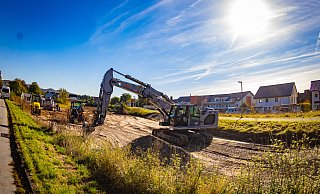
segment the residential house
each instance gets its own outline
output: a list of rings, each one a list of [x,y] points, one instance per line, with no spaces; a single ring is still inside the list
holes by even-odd
[[[44,96],[45,99],[56,99],[59,95],[60,94],[53,91],[49,91],[45,93]]]
[[[308,89],[309,90],[304,90],[304,93],[298,93],[298,98],[297,102],[300,103],[309,102],[311,103],[312,98],[312,94],[310,90]]]
[[[265,113],[268,112],[286,112],[291,111],[295,112],[299,110],[299,107],[297,103],[297,99],[298,95],[296,87],[294,82],[290,82],[292,83],[287,83],[274,85],[264,86],[260,86],[254,98],[256,102],[255,110],[259,112]]]
[[[213,108],[220,111],[221,112],[225,112],[229,109],[232,109],[238,112],[240,112],[242,107],[246,106],[248,110],[251,106],[254,106],[254,102],[253,98],[254,96],[251,91],[246,91],[244,92],[233,93],[227,94],[209,95],[204,97],[202,104],[203,106]]]
[[[11,80],[2,80],[2,85],[4,86],[8,86],[9,88],[9,84]]]
[[[311,103],[312,110],[320,110],[320,80],[314,80],[316,81],[311,81],[310,91],[312,92],[312,96]]]
[[[248,107],[254,106],[253,94],[249,91],[245,91],[247,92],[242,92],[226,94],[209,95],[195,96],[187,96],[179,97],[179,98],[175,100],[175,102],[180,103],[188,103],[197,105],[207,107],[213,108],[220,111],[221,112],[225,112],[230,108],[236,109],[236,110],[240,111],[241,108],[244,104]]]
[[[59,94],[59,90],[56,90],[52,88],[45,89],[41,88],[41,91],[44,93],[54,93]]]
[[[78,94],[70,93],[69,94],[69,98],[71,99],[78,100],[79,99],[79,95]]]
[[[190,103],[190,96],[181,96],[183,97],[179,97],[179,98],[174,100],[175,103]]]
[[[28,93],[22,93],[21,96],[21,100],[25,101],[27,103],[31,103],[32,97],[32,95]]]

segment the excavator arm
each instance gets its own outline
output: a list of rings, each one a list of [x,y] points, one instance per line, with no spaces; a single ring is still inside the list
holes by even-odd
[[[156,106],[158,110],[165,118],[169,117],[168,111],[171,107],[173,103],[168,96],[160,92],[155,89],[149,84],[143,82],[134,78],[129,75],[125,75],[111,68],[105,74],[102,81],[100,88],[99,99],[96,112],[93,121],[93,126],[97,126],[103,124],[107,114],[107,111],[111,96],[113,92],[113,87],[115,86],[136,94],[147,99]],[[135,84],[118,79],[113,77],[114,72],[136,83]]]

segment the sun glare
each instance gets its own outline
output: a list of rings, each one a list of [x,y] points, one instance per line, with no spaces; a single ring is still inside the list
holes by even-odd
[[[247,37],[264,35],[262,34],[267,31],[269,26],[270,20],[272,16],[271,12],[266,3],[262,0],[235,0],[231,5],[229,10],[228,19],[229,24],[231,27],[233,32],[236,37],[241,37],[245,36]]]

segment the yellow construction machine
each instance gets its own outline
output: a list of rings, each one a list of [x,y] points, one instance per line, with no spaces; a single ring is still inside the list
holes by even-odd
[[[41,102],[42,100],[40,95],[32,95],[31,108],[31,114],[34,115],[41,115]]]

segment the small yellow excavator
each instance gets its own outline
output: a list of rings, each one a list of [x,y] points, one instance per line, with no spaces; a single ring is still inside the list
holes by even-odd
[[[34,115],[41,115],[41,100],[42,100],[40,95],[32,95],[31,106],[31,114]]]

